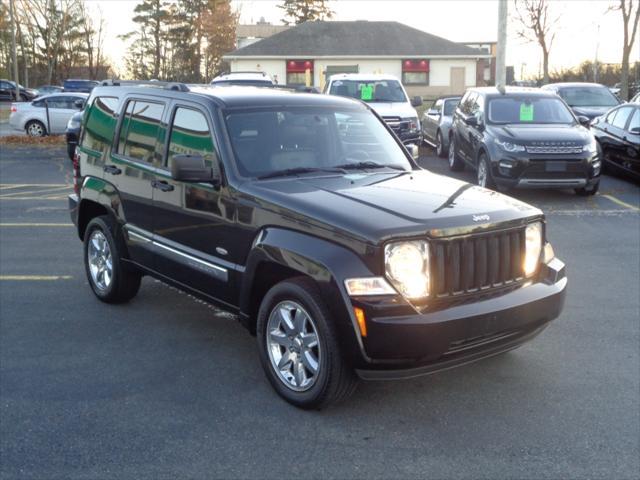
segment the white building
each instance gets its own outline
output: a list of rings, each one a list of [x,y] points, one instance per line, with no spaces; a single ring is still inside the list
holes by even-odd
[[[323,88],[327,76],[337,73],[383,73],[393,75],[401,79],[410,95],[436,96],[448,94],[460,94],[468,87],[476,86],[478,77],[476,70],[479,61],[491,58],[491,54],[444,39],[396,22],[379,22],[359,21],[347,22],[315,21],[301,24],[234,51],[223,58],[230,63],[231,71],[263,71],[276,78],[280,84],[295,85],[303,84]]]

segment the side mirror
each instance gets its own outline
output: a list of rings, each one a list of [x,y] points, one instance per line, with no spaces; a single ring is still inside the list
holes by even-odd
[[[469,126],[474,127],[478,127],[479,124],[477,116],[471,115],[464,118],[464,123]]]
[[[206,167],[204,159],[201,155],[176,155],[172,158],[171,173],[172,179],[185,182],[201,182],[218,184],[220,180],[220,173],[214,161],[214,167]]]
[[[411,101],[411,105],[414,107],[418,107],[422,105],[423,103],[422,97],[420,96],[414,96]]]
[[[438,110],[434,109],[430,109],[427,111],[427,115],[436,116],[440,116],[440,112]]]
[[[632,134],[640,135],[640,127],[633,127],[628,131]]]
[[[73,104],[78,110],[82,110],[84,108],[85,102],[84,100],[80,99],[76,99]]]
[[[579,122],[582,126],[588,127],[590,126],[590,122],[589,118],[585,116],[579,115],[577,118]]]

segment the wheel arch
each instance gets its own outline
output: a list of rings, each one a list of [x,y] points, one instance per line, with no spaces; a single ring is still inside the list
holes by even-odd
[[[340,340],[345,346],[344,351],[349,355],[356,352],[365,355],[363,344],[351,306],[351,302],[344,286],[344,281],[346,277],[374,276],[357,254],[342,246],[329,241],[299,232],[278,228],[265,228],[257,235],[247,261],[240,292],[240,309],[241,321],[251,332],[255,334],[257,313],[264,296],[271,287],[284,280],[300,276],[304,276],[313,280],[325,301],[340,334]]]
[[[117,190],[113,185],[101,179],[94,177],[86,177],[83,182],[80,195],[81,200],[78,207],[78,215],[77,228],[80,239],[83,239],[86,228],[90,221],[97,216],[108,215],[120,224],[124,223],[124,219],[121,207],[122,203]]]

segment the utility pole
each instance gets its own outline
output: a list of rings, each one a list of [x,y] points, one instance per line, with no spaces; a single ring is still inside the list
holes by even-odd
[[[19,101],[20,97],[19,86],[18,70],[17,57],[17,51],[15,31],[14,0],[10,0],[10,20],[11,26],[12,48],[13,73],[13,77],[15,84],[15,100]]]
[[[599,72],[598,63],[599,39],[600,33],[600,26],[598,23],[597,28],[596,47],[595,52],[595,56],[593,70],[593,79],[594,83],[598,83],[598,70]]]
[[[496,64],[496,84],[498,87],[502,87],[506,86],[506,58],[507,36],[508,0],[498,0],[498,32],[497,41]]]

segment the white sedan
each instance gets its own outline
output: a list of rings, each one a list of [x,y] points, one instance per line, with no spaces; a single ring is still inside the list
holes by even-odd
[[[44,136],[49,134],[54,135],[61,134],[65,132],[69,119],[76,113],[84,108],[84,104],[90,95],[86,93],[57,93],[40,97],[33,101],[16,103],[12,103],[9,121],[10,125],[13,129],[26,131],[27,135],[38,137]]]

